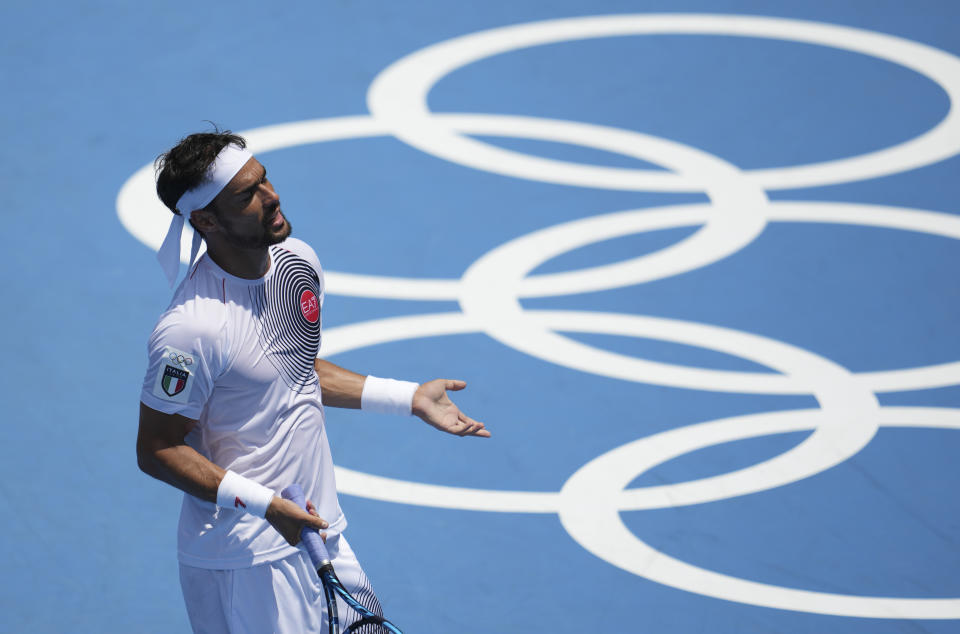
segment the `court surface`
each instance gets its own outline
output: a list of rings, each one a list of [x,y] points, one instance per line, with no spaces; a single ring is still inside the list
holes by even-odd
[[[392,619],[412,634],[519,632],[826,633],[960,632],[960,336],[960,215],[960,6],[953,2],[820,1],[371,2],[335,0],[321,3],[5,3],[2,67],[3,198],[7,232],[2,378],[6,413],[0,446],[0,497],[6,509],[0,546],[0,632],[186,632],[174,545],[180,493],[138,472],[133,448],[146,338],[170,296],[153,254],[170,218],[151,194],[150,161],[184,134],[217,125],[243,133],[266,166],[297,236],[313,244],[328,274],[322,355],[355,371],[408,379],[463,378],[470,384],[455,400],[494,433],[490,440],[445,437],[417,421],[328,409],[328,426],[350,538]]]

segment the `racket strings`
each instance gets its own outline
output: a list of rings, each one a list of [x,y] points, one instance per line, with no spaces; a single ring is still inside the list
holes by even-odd
[[[383,615],[382,607],[373,592],[362,591],[354,594],[353,598],[371,613],[371,615],[365,615],[354,610],[341,610],[341,625],[346,627],[345,634],[380,634],[392,631],[382,625]]]
[[[363,588],[355,590],[355,594],[351,594],[342,584],[332,569],[324,577],[325,585],[330,587],[337,598],[340,626],[345,628],[343,634],[399,634],[400,630],[384,620],[382,607],[368,581]]]
[[[346,628],[343,634],[401,634],[400,629],[384,619],[381,604],[372,592],[362,598],[357,595],[353,596],[354,600],[362,604],[370,612],[366,614],[355,610],[341,610],[341,615],[345,613],[349,616],[341,616],[341,622]]]
[[[382,618],[383,614],[382,606],[368,582],[364,587],[355,591],[352,595],[355,600],[373,615]],[[362,619],[359,617],[367,618],[366,615],[358,614],[355,620],[358,621]]]

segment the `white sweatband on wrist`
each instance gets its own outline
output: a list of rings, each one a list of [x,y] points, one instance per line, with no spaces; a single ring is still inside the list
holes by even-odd
[[[217,490],[217,505],[222,508],[230,508],[255,515],[259,517],[265,517],[266,511],[275,495],[273,491],[268,488],[238,474],[228,469]]]
[[[412,403],[414,394],[420,385],[413,382],[379,378],[368,374],[365,380],[361,396],[361,410],[387,414],[411,415],[412,411]]]

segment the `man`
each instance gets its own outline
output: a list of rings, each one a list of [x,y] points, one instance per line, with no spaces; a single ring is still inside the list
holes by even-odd
[[[323,595],[307,555],[296,548],[302,527],[322,530],[341,581],[375,613],[380,605],[342,532],[347,524],[337,500],[332,463],[325,430],[323,405],[416,415],[439,430],[463,436],[490,437],[483,424],[461,413],[445,392],[465,388],[463,381],[435,380],[421,385],[356,374],[318,358],[324,290],[322,270],[311,247],[290,237],[291,228],[262,164],[246,150],[244,138],[220,131],[190,135],[158,159],[157,195],[176,214],[159,256],[172,284],[177,275],[182,224],[187,217],[196,231],[190,268],[148,340],[148,368],[142,389],[137,454],[141,470],[184,491],[178,535],[181,584],[191,624],[195,632],[325,632]],[[309,513],[276,493],[290,483],[301,483],[309,501]],[[207,253],[193,264],[201,235],[207,245]]]

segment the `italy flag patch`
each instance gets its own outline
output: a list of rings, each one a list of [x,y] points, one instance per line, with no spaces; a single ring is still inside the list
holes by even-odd
[[[194,376],[192,371],[195,366],[193,355],[184,352],[167,346],[164,351],[164,355],[161,359],[157,374],[153,391],[154,396],[169,401],[181,403],[187,403]]]

